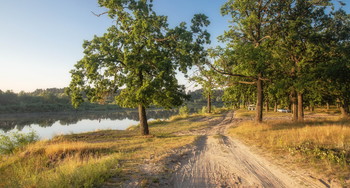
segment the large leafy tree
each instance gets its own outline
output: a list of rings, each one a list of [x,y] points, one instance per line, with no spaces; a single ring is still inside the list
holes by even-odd
[[[85,98],[93,102],[97,102],[102,101],[111,94],[116,95],[115,100],[117,104],[123,107],[135,108],[138,107],[141,131],[142,136],[149,134],[146,113],[146,108],[153,105],[169,108],[173,106],[179,106],[186,97],[183,86],[179,85],[175,77],[177,69],[185,73],[188,67],[192,66],[192,64],[198,62],[203,54],[203,44],[209,43],[209,33],[203,29],[210,24],[205,15],[199,14],[194,16],[191,27],[188,30],[186,23],[182,23],[178,26],[174,28],[168,28],[167,16],[160,16],[156,14],[152,8],[152,0],[99,0],[98,3],[109,10],[104,13],[115,20],[115,25],[112,25],[104,35],[100,37],[96,36],[90,41],[85,41],[83,45],[85,56],[79,61],[71,72],[72,76],[72,80],[67,91],[72,100],[72,104],[76,107],[83,102]]]
[[[280,60],[279,62],[282,63],[281,68],[278,72],[282,70],[283,71],[284,79],[289,81],[288,85],[293,106],[293,119],[296,120],[302,121],[304,117],[303,108],[304,104],[303,100],[306,89],[311,87],[318,79],[316,76],[317,64],[325,60],[325,55],[323,47],[325,41],[324,40],[322,32],[327,28],[328,16],[325,11],[327,7],[331,5],[329,0],[308,1],[300,0],[287,0],[280,4],[279,3],[280,17],[282,18],[275,20],[278,22],[279,32],[275,33],[276,43],[275,51]]]
[[[322,62],[318,67],[319,78],[323,78],[320,84],[326,90],[322,92],[323,96],[331,96],[336,99],[339,103],[342,117],[347,118],[349,115],[350,93],[350,53],[349,55],[350,47],[350,15],[345,12],[345,11],[341,9],[331,13],[329,21],[327,23],[327,30],[325,31],[325,35],[328,41],[324,51],[327,52],[328,57],[326,61]]]
[[[256,111],[256,122],[262,122],[263,98],[263,81],[266,80],[268,69],[271,63],[272,58],[268,48],[271,44],[271,35],[274,31],[274,25],[273,21],[275,16],[277,15],[275,11],[275,1],[267,0],[229,0],[222,6],[222,14],[227,15],[231,17],[231,24],[230,28],[220,39],[228,44],[225,51],[226,52],[214,54],[218,59],[215,66],[213,68],[224,75],[237,78],[237,82],[252,84],[256,85],[257,94]]]

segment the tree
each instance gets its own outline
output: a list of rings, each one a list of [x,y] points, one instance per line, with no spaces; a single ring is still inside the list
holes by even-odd
[[[263,81],[268,79],[266,77],[268,67],[272,60],[271,53],[269,53],[268,47],[270,44],[271,33],[274,32],[273,23],[271,23],[275,15],[274,1],[268,0],[228,0],[223,6],[221,10],[223,15],[227,15],[231,16],[231,25],[229,30],[220,38],[222,41],[227,43],[227,48],[228,52],[214,54],[221,60],[218,60],[213,68],[224,75],[243,79],[243,81],[237,79],[237,82],[256,85],[257,94],[256,107],[256,122],[262,122],[263,100]]]
[[[209,33],[202,29],[210,24],[206,16],[202,14],[198,14],[194,16],[190,29],[188,30],[184,22],[171,30],[168,26],[166,16],[158,16],[152,9],[152,0],[99,0],[99,5],[105,7],[109,10],[103,14],[107,14],[110,18],[115,19],[115,25],[111,26],[103,36],[99,37],[95,36],[91,41],[85,41],[83,45],[85,55],[75,66],[71,73],[73,78],[67,91],[71,98],[72,104],[77,107],[83,102],[85,97],[92,102],[96,102],[103,101],[109,94],[115,94],[116,103],[120,106],[134,108],[138,107],[141,131],[141,135],[148,135],[149,133],[145,108],[154,105],[168,108],[181,105],[183,100],[187,98],[184,92],[184,86],[179,85],[175,77],[176,69],[186,73],[188,67],[199,60],[203,54],[203,44],[209,44]]]
[[[343,118],[348,118],[350,111],[349,107],[350,99],[350,77],[349,79],[350,71],[350,53],[349,55],[350,47],[350,15],[341,9],[334,12],[331,12],[329,21],[327,23],[327,30],[325,31],[325,35],[328,41],[325,46],[325,52],[327,52],[327,61],[322,62],[318,67],[319,77],[323,78],[322,86],[327,89],[322,93],[327,96],[332,96],[336,99],[340,106],[341,113]]]
[[[195,82],[202,86],[203,94],[207,99],[207,113],[211,113],[212,103],[212,98],[214,90],[216,86],[215,82],[215,73],[217,73],[213,70],[207,69],[205,69],[205,66],[199,65],[197,66],[199,70],[198,69],[197,75],[194,76],[190,78],[190,80]]]
[[[303,100],[306,89],[312,86],[318,78],[316,76],[317,64],[325,60],[325,55],[323,47],[325,40],[324,42],[322,31],[326,30],[326,24],[328,16],[325,12],[326,8],[331,5],[329,0],[310,1],[298,0],[287,0],[280,4],[280,19],[277,20],[279,27],[279,32],[275,34],[276,41],[275,54],[279,57],[281,64],[281,70],[286,80],[289,80],[289,88],[291,100],[293,107],[293,121],[303,121],[304,117],[304,100]]]

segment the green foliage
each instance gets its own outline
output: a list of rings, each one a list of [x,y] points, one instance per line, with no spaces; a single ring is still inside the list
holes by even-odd
[[[18,149],[23,147],[29,144],[30,143],[37,141],[39,138],[37,134],[33,131],[27,133],[12,132],[8,135],[6,135],[0,134],[0,153],[3,154],[9,154],[14,152]]]
[[[199,69],[196,75],[191,77],[190,80],[194,82],[202,87],[203,95],[206,97],[213,95],[214,90],[217,86],[216,82],[215,81],[219,79],[215,79],[218,75],[219,77],[218,73],[211,69],[206,69],[205,66],[199,65],[198,64],[198,69]]]
[[[232,106],[239,107],[240,104],[244,104],[245,105],[249,104],[253,104],[255,103],[256,95],[256,87],[253,85],[248,85],[238,84],[230,87],[227,87],[224,91],[223,98],[222,98],[225,103],[226,106]]]
[[[187,106],[183,106],[179,108],[179,115],[184,116],[189,115],[189,108]]]
[[[202,29],[210,24],[206,16],[201,14],[196,14],[192,20],[192,24],[189,30],[184,22],[174,28],[169,28],[167,22],[167,17],[157,15],[152,8],[152,1],[143,0],[145,1],[128,0],[122,1],[100,0],[99,4],[108,9],[108,15],[117,22],[115,25],[111,26],[103,36],[96,36],[90,41],[85,41],[83,45],[85,56],[75,65],[75,69],[71,70],[72,80],[67,91],[71,98],[74,107],[80,106],[86,97],[89,101],[96,102],[103,102],[109,95],[116,95],[115,100],[117,104],[123,107],[135,108],[139,105],[146,107],[153,105],[168,108],[175,106],[180,106],[187,97],[184,93],[185,89],[184,86],[179,85],[175,77],[176,69],[186,73],[189,66],[198,61],[203,55],[203,44],[209,43],[209,33]]]
[[[271,102],[278,104],[282,107],[288,107],[296,98],[296,94],[303,97],[298,99],[301,105],[310,105],[332,103],[339,103],[345,113],[349,113],[350,93],[349,81],[350,67],[349,61],[350,21],[350,15],[341,9],[337,10],[330,0],[312,1],[274,1],[264,0],[258,1],[236,0],[228,0],[222,7],[221,11],[223,15],[230,16],[232,25],[219,39],[226,44],[226,48],[218,47],[210,50],[211,57],[215,59],[213,66],[222,76],[219,80],[227,86],[224,97],[228,104],[233,105],[240,103],[252,102],[253,93],[249,92],[251,85],[239,86],[237,84],[255,84],[259,80],[264,80],[264,96]]]
[[[38,112],[52,112],[73,111],[77,111],[71,106],[69,97],[64,93],[64,89],[54,88],[44,89],[38,89],[33,92],[25,92],[15,93],[11,91],[2,92],[0,89],[0,113],[15,113]],[[87,103],[83,103],[78,110],[86,111],[88,110],[92,111],[109,110],[113,110],[120,109],[120,107],[112,104],[113,99],[109,97],[105,104]]]
[[[316,159],[327,160],[332,162],[336,164],[340,164],[341,165],[346,166],[350,164],[350,152],[346,150],[342,149],[335,149],[319,146],[316,144],[310,141],[306,141],[301,144],[297,146],[294,147],[290,147],[289,150],[292,153],[300,153],[306,155],[312,156]]]
[[[208,112],[208,108],[206,106],[202,106],[202,108],[198,110],[198,113],[201,114],[206,114]]]

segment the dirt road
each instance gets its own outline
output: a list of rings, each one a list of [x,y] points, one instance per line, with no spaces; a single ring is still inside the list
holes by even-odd
[[[225,136],[227,130],[230,126],[234,126],[239,120],[233,118],[233,112],[229,112],[223,118],[216,123],[210,123],[214,125],[206,129],[183,133],[178,134],[188,134],[201,135],[196,144],[186,157],[180,158],[169,183],[167,186],[178,187],[184,188],[185,187],[248,187],[330,187],[320,180],[314,179],[298,173],[286,170],[273,164],[255,153],[248,147],[239,141],[235,139]]]

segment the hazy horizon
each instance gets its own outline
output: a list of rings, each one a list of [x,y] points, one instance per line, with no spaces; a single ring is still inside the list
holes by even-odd
[[[0,15],[3,19],[0,22],[3,27],[0,31],[0,64],[2,68],[0,71],[0,90],[4,91],[11,90],[18,93],[19,91],[31,92],[36,89],[57,88],[67,87],[71,79],[69,71],[73,68],[74,64],[83,57],[83,50],[82,46],[83,40],[90,40],[95,35],[102,35],[113,24],[113,20],[106,16],[96,17],[92,12],[99,13],[104,12],[104,9],[99,7],[96,0],[82,1],[71,1],[67,0],[59,1],[44,1],[46,0],[26,1],[21,0],[19,4],[18,1],[9,1],[3,2],[0,8]],[[182,0],[177,1],[167,0],[161,1],[154,1],[154,8],[158,15],[167,15],[170,26],[178,25],[182,21],[189,23],[193,15],[197,13],[204,13],[209,17],[211,24],[208,29],[211,34],[212,46],[217,46],[217,42],[216,37],[222,34],[229,24],[220,14],[220,7],[226,0],[194,0],[190,1]],[[183,76],[178,76],[179,82],[187,87],[191,85]]]

